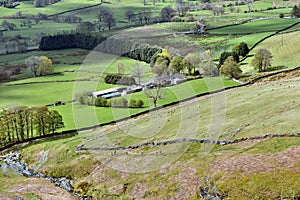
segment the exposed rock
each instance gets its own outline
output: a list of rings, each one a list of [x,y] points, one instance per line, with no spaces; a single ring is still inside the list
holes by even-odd
[[[108,189],[111,194],[115,195],[119,195],[123,193],[124,191],[124,186],[125,185],[121,184],[119,185],[118,185],[111,187]]]
[[[140,183],[136,183],[133,188],[129,196],[131,198],[143,198],[145,195],[147,191],[147,187],[144,184]]]

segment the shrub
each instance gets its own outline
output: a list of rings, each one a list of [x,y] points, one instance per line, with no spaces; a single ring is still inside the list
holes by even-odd
[[[109,107],[108,100],[104,98],[100,97],[97,97],[95,100],[94,105],[97,107]]]
[[[284,14],[282,13],[280,13],[279,16],[279,18],[284,18]]]
[[[135,99],[131,99],[129,105],[130,108],[136,108],[137,101]]]
[[[192,16],[190,16],[187,20],[187,22],[193,22],[197,20]]]
[[[178,16],[174,16],[171,20],[171,22],[182,22],[183,20]]]
[[[110,84],[115,84],[128,85],[132,85],[136,84],[135,81],[135,80],[132,76],[128,76],[117,74],[107,74],[104,79],[105,83]]]
[[[136,103],[137,108],[142,108],[144,105],[144,101],[140,100],[139,99]]]
[[[128,107],[128,103],[127,99],[123,98],[115,98],[111,99],[111,107],[127,108]]]

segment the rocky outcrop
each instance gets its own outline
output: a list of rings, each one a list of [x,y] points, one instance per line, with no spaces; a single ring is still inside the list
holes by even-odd
[[[54,183],[54,185],[59,187],[69,192],[70,193],[74,194],[74,191],[72,185],[72,180],[70,180],[64,177],[60,178],[56,178],[50,177],[40,173],[36,173],[36,172],[28,168],[28,165],[22,161],[20,161],[20,154],[17,152],[13,152],[11,153],[0,157],[0,160],[2,160],[0,167],[1,166],[3,172],[8,172],[6,171],[11,170],[21,175],[28,177],[34,177],[43,178],[48,180],[53,183]]]

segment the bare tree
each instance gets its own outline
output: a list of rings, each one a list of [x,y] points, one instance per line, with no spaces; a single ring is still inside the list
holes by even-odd
[[[28,69],[32,74],[33,72],[34,77],[38,76],[37,75],[37,73],[39,66],[39,64],[41,60],[41,58],[37,56],[30,56],[29,58],[25,59],[25,63],[28,68]]]
[[[120,74],[124,73],[125,66],[124,65],[121,61],[117,63],[117,66],[118,74]]]
[[[106,15],[105,15],[103,19],[104,24],[108,27],[108,30],[112,30],[110,29],[115,26],[116,22],[115,24],[115,19],[113,17],[111,13],[110,13]]]
[[[148,98],[151,98],[153,102],[154,106],[155,109],[157,106],[157,101],[160,99],[164,99],[165,97],[165,92],[162,87],[162,82],[160,78],[161,77],[155,77],[153,82],[154,82],[155,87],[152,89],[145,89],[144,92]]]
[[[254,5],[254,0],[244,0],[244,3],[247,4],[248,10],[250,13]]]
[[[145,74],[144,71],[145,66],[141,64],[138,63],[134,65],[132,71],[133,76],[139,79],[138,80],[139,85],[141,85],[141,78],[143,78]]]
[[[132,10],[127,10],[125,14],[125,18],[129,21],[133,20],[132,19],[132,15],[133,17],[134,13]]]

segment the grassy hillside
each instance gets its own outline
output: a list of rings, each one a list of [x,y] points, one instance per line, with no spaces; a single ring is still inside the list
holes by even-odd
[[[298,67],[300,64],[298,57],[296,52],[300,52],[299,51],[298,45],[294,45],[299,42],[299,31],[294,31],[296,32],[291,32],[279,34],[265,40],[254,48],[249,54],[249,55],[253,55],[259,49],[263,48],[267,49],[271,52],[273,57],[272,60],[272,65],[270,68],[271,71],[273,67],[273,69],[276,70],[285,70],[283,69]],[[253,57],[249,56],[248,58],[243,61],[242,66],[243,71],[245,74],[249,74],[253,75],[257,73],[250,64]],[[291,30],[295,30],[294,28]]]
[[[156,146],[155,143],[186,138],[216,140],[232,140],[245,137],[256,137],[268,134],[292,134],[300,132],[299,122],[300,98],[299,69],[289,73],[284,73],[264,79],[261,82],[200,97],[138,116],[125,121],[67,135],[30,142],[17,147],[23,159],[30,167],[45,175],[72,179],[75,192],[98,199],[200,199],[201,188],[211,187],[207,193],[215,192],[227,199],[300,199],[300,137],[267,137],[247,140],[229,145],[190,143],[186,142]],[[248,5],[236,5],[232,13],[228,6],[230,1],[215,1],[212,5],[226,9],[224,15],[213,16],[212,10],[200,10],[190,11],[180,19],[187,20],[192,16],[197,20],[203,18],[208,28],[239,23],[246,20],[258,18],[266,18],[239,25],[210,30],[208,35],[194,34],[186,35],[178,32],[195,30],[195,22],[175,22],[147,24],[136,24],[125,19],[125,12],[129,10],[138,13],[146,9],[151,9],[153,18],[158,18],[162,8],[169,5],[176,9],[176,3],[169,1],[145,1],[146,5],[140,0],[109,0],[96,7],[100,0],[63,0],[55,4],[40,8],[34,8],[32,1],[24,1],[15,9],[0,8],[0,25],[5,18],[20,12],[29,16],[40,13],[51,15],[88,6],[93,7],[60,14],[59,17],[74,14],[86,21],[96,23],[100,8],[111,10],[116,21],[116,28],[101,33],[140,43],[147,43],[169,49],[172,54],[184,56],[189,53],[210,50],[215,61],[223,51],[231,51],[234,45],[245,42],[251,47],[259,40],[292,24],[300,19],[278,18],[280,13],[290,17],[291,6],[298,4],[298,1],[262,0],[254,2],[252,12],[248,12]],[[0,109],[15,104],[30,106],[41,106],[59,101],[69,101],[82,92],[101,90],[118,86],[103,83],[104,73],[116,73],[119,62],[124,64],[123,74],[131,74],[135,63],[144,64],[145,76],[141,81],[147,81],[153,76],[149,64],[124,57],[78,49],[67,49],[51,51],[33,51],[25,53],[0,56],[0,71],[20,69],[20,74],[12,76],[13,81],[0,84]],[[120,119],[153,108],[153,101],[142,92],[125,96],[126,99],[139,99],[145,102],[144,108],[108,108],[83,105],[76,102],[58,106],[49,106],[62,114],[66,130],[91,126]],[[299,66],[299,24],[282,33],[275,35],[256,46],[241,64],[245,76],[261,76],[250,65],[253,54],[260,48],[268,48],[273,55],[272,70],[282,70]],[[46,180],[19,176],[13,173],[0,171],[0,199],[73,199],[70,195],[51,184]],[[163,88],[163,97],[156,102],[159,106],[239,84],[223,77],[209,77],[190,81],[175,86]],[[76,29],[77,23],[61,23],[43,20],[36,24],[32,18],[32,27],[20,26],[22,20],[9,18],[8,21],[17,24],[16,30],[2,32],[6,36],[13,37],[17,34],[28,38],[30,48],[38,46],[35,41],[37,33],[53,34]],[[34,77],[27,71],[24,60],[32,55],[47,56],[53,60],[55,76]],[[138,145],[147,141],[150,145],[137,148],[126,148],[122,150],[94,150],[101,148],[124,147]],[[191,7],[201,3],[189,1]]]
[[[83,143],[90,147],[100,146],[129,145],[136,144],[146,141],[164,141],[170,139],[183,137],[210,138],[208,127],[219,122],[212,121],[217,118],[211,110],[218,109],[217,113],[222,116],[220,107],[213,108],[213,102],[223,105],[218,99],[223,99],[225,94],[226,110],[224,127],[221,131],[220,139],[228,139],[278,133],[292,133],[299,132],[297,116],[298,111],[297,96],[299,85],[297,81],[288,82],[278,82],[264,83],[230,91],[180,107],[169,108],[116,125],[121,130],[114,132],[115,126],[107,127],[91,132],[84,132],[77,136],[66,137],[59,139],[48,139],[42,142],[36,142],[23,148],[21,152],[25,160],[32,168],[38,164],[39,156],[45,151],[49,151],[46,162],[42,164],[40,171],[53,176],[59,176],[76,177],[74,184],[76,191],[99,198],[143,198],[148,197],[161,199],[178,196],[182,199],[186,198],[193,199],[199,198],[199,186],[205,187],[209,184],[215,184],[219,191],[225,195],[226,199],[257,199],[291,198],[300,194],[299,187],[299,150],[300,140],[296,138],[282,138],[262,139],[243,142],[226,146],[193,144],[184,143],[155,147],[148,147],[132,150],[118,151],[114,157],[110,151],[75,151],[75,146]],[[145,165],[141,165],[149,159],[153,161]],[[85,188],[81,188],[82,184],[89,185]],[[198,126],[190,123],[198,121]],[[204,180],[209,176],[208,183]],[[98,136],[108,134],[102,138]]]
[[[136,122],[134,120],[124,129],[122,128],[116,132],[108,133],[105,138],[96,139],[98,134],[104,134],[97,130],[89,133],[90,138],[84,138],[91,141],[86,144],[89,147],[105,147],[101,139],[108,139],[113,142],[106,145],[120,144],[122,146],[134,145],[148,141],[162,141],[183,138],[210,138],[218,136],[222,140],[270,134],[296,133],[300,131],[299,127],[297,127],[298,120],[296,116],[299,111],[298,100],[299,102],[299,84],[296,82],[288,82],[286,83],[275,83],[251,86],[226,92],[226,95],[220,94],[206,100],[186,106],[172,110],[168,109],[148,116]],[[217,127],[216,131],[210,127]],[[213,130],[216,135],[213,136]],[[221,131],[217,128],[223,129]],[[140,134],[144,135],[142,138]]]
[[[251,53],[255,53],[255,51],[261,48],[269,49],[273,56],[273,59],[272,66],[280,66],[295,67],[300,65],[299,60],[298,54],[296,53],[300,51],[299,45],[294,45],[298,43],[299,43],[300,36],[299,35],[299,31],[298,31],[290,33],[277,35],[271,38],[266,40],[260,44],[251,51]]]
[[[226,27],[212,30],[208,32],[214,34],[237,34],[254,33],[276,31],[287,27],[292,24],[296,22],[299,22],[299,19],[286,19],[274,18],[276,19],[271,19],[257,20],[247,23],[235,26]]]

